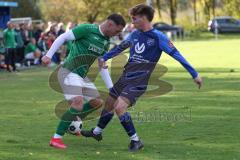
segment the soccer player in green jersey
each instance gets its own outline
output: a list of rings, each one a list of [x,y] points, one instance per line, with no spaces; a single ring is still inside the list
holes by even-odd
[[[65,60],[63,64],[58,71],[58,80],[60,84],[64,94],[65,99],[70,101],[71,106],[62,116],[56,131],[50,142],[50,146],[58,148],[65,149],[66,145],[62,141],[62,136],[64,135],[72,121],[76,119],[77,116],[81,118],[87,113],[92,110],[98,108],[102,106],[103,102],[99,97],[99,94],[95,86],[86,76],[88,72],[89,68],[98,57],[102,56],[109,48],[109,38],[116,35],[120,33],[125,26],[125,20],[121,15],[117,14],[112,14],[102,23],[99,26],[95,24],[82,24],[63,34],[56,39],[47,54],[41,59],[44,64],[51,64],[51,59],[54,54],[64,42],[69,41],[73,41],[72,46],[70,52],[68,56]],[[108,88],[112,88],[112,82],[108,72],[106,69],[101,69],[100,73],[102,77]],[[86,101],[87,99],[87,103],[83,104],[85,98]]]

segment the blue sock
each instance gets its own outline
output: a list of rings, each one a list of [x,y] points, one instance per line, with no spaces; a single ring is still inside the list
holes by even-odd
[[[129,136],[130,137],[131,137],[135,134],[136,134],[135,128],[131,118],[131,115],[127,112],[125,113],[119,117],[121,123],[125,130]]]
[[[105,110],[103,110],[101,114],[101,116],[98,122],[97,126],[101,128],[102,129],[104,129],[111,120],[113,118],[114,114],[114,113],[109,112]]]

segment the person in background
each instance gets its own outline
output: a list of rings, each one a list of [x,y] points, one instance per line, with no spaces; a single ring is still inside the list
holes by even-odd
[[[25,49],[25,59],[28,60],[34,60],[34,64],[38,64],[39,62],[39,60],[41,56],[42,55],[40,50],[38,49],[36,45],[36,41],[35,38],[31,38],[29,43],[28,44]]]
[[[16,24],[15,33],[15,39],[17,44],[16,49],[16,62],[20,63],[21,64],[23,62],[24,58],[24,43],[20,28],[19,24]]]
[[[53,24],[51,21],[48,21],[47,26],[44,32],[46,33],[50,31],[50,29]]]
[[[42,32],[43,34],[43,30],[44,24],[42,23],[38,24],[36,26],[36,31],[34,33],[34,37],[38,43],[39,37],[40,39]]]
[[[42,55],[45,55],[47,52],[49,48],[48,47],[48,36],[44,33],[42,33],[38,41],[37,45],[40,50],[42,53]]]
[[[34,38],[34,33],[32,24],[28,23],[30,24],[27,25],[28,35],[29,40],[31,40],[31,38]]]
[[[5,69],[6,67],[5,62],[4,64],[5,54],[5,49],[3,41],[3,34],[0,29],[0,69]]]
[[[25,47],[29,42],[30,40],[29,36],[29,33],[27,23],[22,23],[21,25],[20,23],[20,28],[22,36],[24,43]]]
[[[52,48],[51,47],[56,38],[55,34],[51,34],[54,32],[50,32],[46,33],[48,37],[48,41],[47,44],[48,48]],[[60,62],[60,54],[58,50],[56,53],[57,54],[54,54],[52,58],[52,62],[56,63],[54,64],[59,64]]]
[[[76,26],[75,25],[75,24],[71,22],[68,22],[67,26],[66,27],[66,32],[67,32]]]
[[[59,36],[64,33],[65,33],[64,26],[65,25],[61,22],[62,23],[58,23],[58,27],[57,36]]]
[[[47,33],[48,36],[53,35],[56,37],[57,35],[56,26],[55,22],[50,28],[50,29]]]
[[[3,33],[4,37],[4,46],[6,47],[6,51],[5,62],[7,69],[7,71],[12,72],[12,71],[16,71],[15,60],[15,52],[17,44],[16,45],[15,36],[14,25],[10,20],[7,24],[7,29],[5,29]]]

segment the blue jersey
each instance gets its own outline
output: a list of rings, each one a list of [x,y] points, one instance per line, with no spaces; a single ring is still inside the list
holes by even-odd
[[[103,58],[106,61],[111,58],[119,54],[126,49],[130,47],[130,55],[128,61],[128,62],[125,67],[126,71],[128,67],[133,71],[134,69],[135,73],[141,73],[143,69],[141,64],[147,64],[145,68],[149,68],[149,73],[150,75],[159,60],[163,51],[168,54],[183,65],[184,68],[190,73],[193,78],[195,78],[199,75],[196,71],[187,61],[180,53],[166,36],[161,32],[155,29],[151,29],[153,30],[142,32],[138,30],[133,31],[128,37],[117,46],[115,47],[104,55]],[[136,65],[136,64],[140,64],[141,65]],[[132,67],[135,66],[134,68]]]

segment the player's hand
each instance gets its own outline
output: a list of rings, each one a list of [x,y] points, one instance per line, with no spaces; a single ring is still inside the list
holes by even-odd
[[[106,64],[105,60],[101,57],[99,58],[98,59],[98,65],[100,69],[103,68],[108,68],[108,66]]]
[[[41,59],[43,64],[45,65],[49,65],[51,62],[51,58],[50,58],[45,55],[46,56],[41,57],[43,58]]]
[[[203,81],[201,77],[197,76],[194,80],[194,81],[198,86],[199,90],[200,89],[203,83]]]

